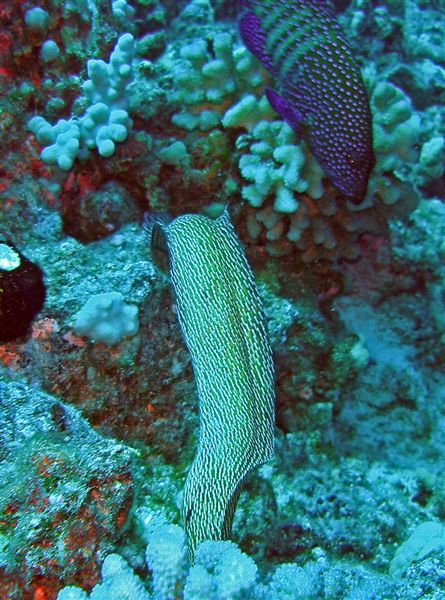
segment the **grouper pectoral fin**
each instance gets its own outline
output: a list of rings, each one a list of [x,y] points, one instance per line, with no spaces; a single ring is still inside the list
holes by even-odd
[[[304,125],[303,115],[296,108],[292,106],[281,96],[276,92],[270,88],[265,88],[265,94],[271,106],[291,127],[297,134],[301,136],[303,135]]]

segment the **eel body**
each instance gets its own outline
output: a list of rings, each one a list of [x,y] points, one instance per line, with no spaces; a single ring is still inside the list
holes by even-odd
[[[168,223],[164,220],[156,224],[164,233],[168,250],[171,279],[176,299],[177,312],[184,339],[191,356],[199,403],[199,440],[197,452],[186,479],[183,497],[182,518],[188,539],[191,558],[200,541],[227,539],[230,534],[233,517],[242,484],[248,473],[271,458],[274,451],[274,373],[271,349],[261,302],[251,269],[241,248],[226,210],[218,219],[211,219],[201,215],[184,215]]]

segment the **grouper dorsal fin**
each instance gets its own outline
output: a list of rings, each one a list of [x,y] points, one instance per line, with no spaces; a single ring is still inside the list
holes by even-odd
[[[272,60],[266,50],[266,35],[262,29],[260,19],[252,13],[246,12],[239,18],[239,28],[241,36],[246,46],[255,57],[259,59],[266,68],[274,75],[276,75]]]

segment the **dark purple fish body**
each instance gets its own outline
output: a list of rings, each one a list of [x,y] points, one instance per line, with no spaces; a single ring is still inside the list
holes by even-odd
[[[367,95],[358,66],[353,58],[351,50],[337,22],[332,8],[326,0],[241,0],[240,32],[245,45],[264,65],[276,79],[276,91],[266,88],[266,95],[271,105],[294,130],[306,138],[317,160],[327,176],[346,198],[357,205],[362,201],[366,193],[369,175],[375,161],[372,146],[372,131],[370,110]]]

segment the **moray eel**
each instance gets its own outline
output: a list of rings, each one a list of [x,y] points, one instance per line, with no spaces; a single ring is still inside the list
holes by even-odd
[[[145,227],[151,243],[159,243],[159,231],[165,236],[172,284],[175,293],[177,312],[184,339],[191,356],[199,403],[199,440],[197,452],[186,479],[181,513],[188,540],[191,560],[197,547],[203,540],[220,540],[229,538],[235,508],[244,478],[256,467],[272,458],[274,450],[274,368],[263,310],[253,275],[235,233],[226,209],[218,219],[211,219],[201,215],[183,215],[168,223],[163,216],[160,220],[148,215]]]
[[[369,175],[375,161],[372,145],[372,130],[369,103],[359,68],[354,59],[350,48],[336,20],[333,8],[327,0],[241,0],[240,34],[247,47],[263,64],[273,76],[276,82],[276,90],[266,89],[266,95],[272,107],[299,134],[305,137],[320,165],[329,179],[346,198],[358,205],[366,194]]]

